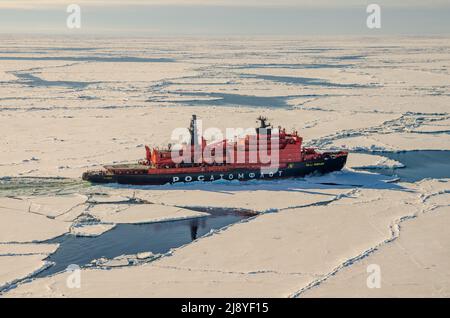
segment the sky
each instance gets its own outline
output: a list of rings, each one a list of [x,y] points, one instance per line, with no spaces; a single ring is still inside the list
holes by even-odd
[[[286,35],[290,36],[315,35],[450,35],[450,0],[371,0],[236,0],[59,0],[0,0],[0,33],[6,34],[31,33],[67,34],[154,35]],[[369,3],[379,4],[381,8],[381,29],[369,29],[366,25],[367,15],[366,8]],[[69,15],[66,11],[68,4],[78,4],[81,8],[81,29],[68,29],[65,21]]]

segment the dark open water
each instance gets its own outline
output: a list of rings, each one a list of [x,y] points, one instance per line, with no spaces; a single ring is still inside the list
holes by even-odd
[[[88,264],[93,260],[104,257],[110,259],[122,255],[136,254],[142,252],[151,252],[155,254],[167,253],[170,249],[182,246],[206,234],[212,230],[219,229],[247,218],[255,214],[229,209],[197,209],[211,214],[204,217],[182,220],[142,224],[120,224],[111,230],[97,237],[78,237],[71,235],[65,235],[45,242],[48,243],[59,243],[60,245],[57,251],[46,259],[57,264],[40,273],[35,277],[42,277],[66,270],[69,265],[74,264],[82,267]]]
[[[450,151],[421,150],[419,151],[389,152],[374,152],[368,153],[383,156],[400,162],[405,166],[404,168],[388,169],[370,169],[371,172],[374,172],[390,176],[398,176],[401,181],[414,182],[427,178],[450,178]],[[368,169],[361,169],[364,170],[370,170]]]

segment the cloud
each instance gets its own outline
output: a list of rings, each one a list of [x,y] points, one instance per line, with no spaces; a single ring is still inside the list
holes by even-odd
[[[313,7],[330,8],[356,6],[366,6],[371,1],[363,0],[342,0],[338,1],[328,0],[129,0],[125,1],[121,0],[0,0],[0,9],[45,9],[60,8],[74,3],[83,6],[102,6],[106,7],[119,6],[150,6],[154,5],[163,6],[238,6],[258,7],[271,6],[281,7],[285,6],[302,7]],[[418,7],[423,6],[432,7],[449,6],[449,0],[374,0],[374,2],[382,6],[391,7]]]

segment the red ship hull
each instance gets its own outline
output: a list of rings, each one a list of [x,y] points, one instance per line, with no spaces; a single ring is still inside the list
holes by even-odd
[[[211,182],[221,180],[231,181],[235,180],[244,181],[257,179],[268,180],[286,178],[298,178],[313,174],[322,174],[341,170],[345,165],[347,158],[347,152],[341,152],[337,153],[331,153],[319,159],[288,164],[276,170],[263,170],[259,167],[243,167],[239,168],[226,166],[164,169],[155,169],[149,173],[149,171],[140,173],[135,172],[132,174],[124,171],[123,173],[111,173],[107,171],[93,172],[88,172],[83,175],[83,179],[95,183],[112,183],[136,185],[159,185],[179,183],[204,182]]]

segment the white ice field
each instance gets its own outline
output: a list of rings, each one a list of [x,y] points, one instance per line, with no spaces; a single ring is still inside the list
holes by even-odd
[[[107,38],[23,37],[4,36],[0,36],[0,295],[4,297],[43,296],[73,297],[108,296],[292,297],[341,296],[385,297],[398,296],[431,297],[450,297],[450,167],[444,163],[450,152],[450,38],[399,37],[385,38]],[[194,113],[202,119],[204,127],[254,127],[256,116],[265,115],[275,125],[298,130],[307,144],[322,149],[348,149],[352,152],[345,170],[330,175],[272,182],[226,183],[147,187],[91,186],[81,181],[81,172],[110,163],[135,161],[144,157],[144,144],[163,146],[169,142],[172,129],[186,126]],[[57,238],[99,238],[125,226],[162,221],[204,218],[207,212],[185,207],[228,208],[259,212],[254,216],[218,229],[160,255],[146,250],[135,250],[94,260],[90,267],[82,266],[80,288],[69,288],[66,271],[45,275],[45,271],[55,265],[50,256],[61,247]],[[367,267],[374,264],[381,270],[381,288],[369,288]],[[442,163],[433,169],[421,169],[439,157]],[[384,155],[401,152],[399,157]]]

